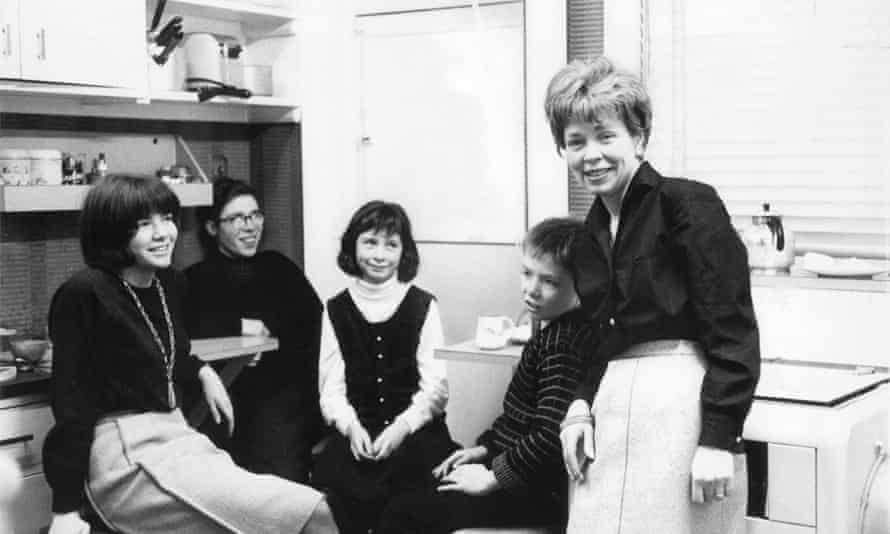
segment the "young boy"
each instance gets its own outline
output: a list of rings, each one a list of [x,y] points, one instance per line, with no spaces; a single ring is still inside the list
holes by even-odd
[[[476,446],[456,451],[433,470],[440,485],[392,501],[384,512],[379,534],[450,533],[456,529],[472,527],[564,526],[567,482],[561,454],[559,426],[578,384],[585,372],[589,354],[593,352],[594,332],[580,313],[571,266],[575,241],[583,235],[584,223],[566,218],[551,218],[543,221],[529,231],[523,243],[521,282],[523,301],[532,316],[542,322],[543,327],[526,345],[503,402],[503,412],[478,439]]]

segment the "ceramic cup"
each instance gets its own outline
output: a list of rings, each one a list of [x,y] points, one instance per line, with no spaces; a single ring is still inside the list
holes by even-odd
[[[509,340],[509,334],[514,325],[512,319],[505,316],[480,316],[477,321],[475,342],[480,349],[490,350],[494,350],[502,348],[506,346]]]

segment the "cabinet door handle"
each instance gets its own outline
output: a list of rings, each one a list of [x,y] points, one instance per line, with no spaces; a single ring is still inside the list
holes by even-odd
[[[4,25],[3,31],[5,35],[5,38],[3,54],[5,56],[11,56],[12,54],[11,25],[8,23]]]
[[[46,60],[47,55],[46,52],[46,32],[45,28],[41,28],[37,35],[38,43],[38,54],[37,58],[40,60]]]
[[[34,434],[27,434],[21,436],[0,440],[0,446],[13,445],[19,443],[25,443],[34,440]]]

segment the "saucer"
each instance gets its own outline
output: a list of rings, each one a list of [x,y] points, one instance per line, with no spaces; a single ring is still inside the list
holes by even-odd
[[[15,366],[5,365],[0,365],[0,382],[4,382],[14,380],[17,375],[17,369]]]

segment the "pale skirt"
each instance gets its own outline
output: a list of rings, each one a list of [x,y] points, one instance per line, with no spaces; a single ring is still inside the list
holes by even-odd
[[[701,425],[700,393],[706,362],[698,345],[685,341],[663,341],[636,346],[609,363],[591,410],[595,423],[595,461],[587,465],[582,482],[570,482],[570,497],[568,534],[741,534],[745,532],[745,514],[747,502],[747,474],[744,454],[734,455],[735,470],[732,493],[723,500],[701,504],[691,502],[691,464],[698,442]]]
[[[227,453],[219,449],[206,437],[189,426],[178,409],[168,413],[152,412],[109,416],[100,420],[95,429],[95,437],[91,452],[88,497],[101,518],[119,532],[140,534],[182,532],[193,534],[214,533],[299,533],[323,497],[314,489],[270,475],[255,475],[235,465]]]

